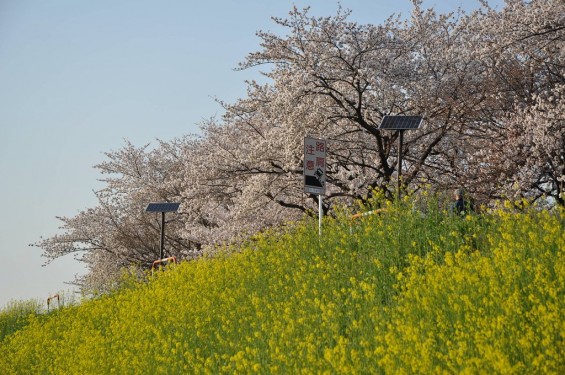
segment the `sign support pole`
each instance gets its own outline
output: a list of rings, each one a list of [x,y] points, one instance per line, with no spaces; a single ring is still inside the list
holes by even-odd
[[[319,236],[323,235],[322,234],[322,224],[323,210],[322,199],[322,195],[318,195],[319,205]]]

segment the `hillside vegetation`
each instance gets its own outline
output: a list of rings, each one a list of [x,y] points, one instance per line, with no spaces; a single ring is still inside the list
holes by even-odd
[[[0,341],[0,367],[4,373],[108,374],[113,373],[173,374],[178,373],[412,373],[416,372],[521,373],[565,373],[564,345],[565,327],[565,212],[502,208],[482,215],[455,217],[437,208],[437,204],[421,205],[404,202],[401,207],[381,202],[381,213],[365,216],[353,222],[345,212],[325,221],[323,236],[319,238],[315,221],[306,221],[255,237],[243,246],[224,250],[213,257],[184,262],[150,278],[148,282],[131,283],[112,294],[60,310],[45,317],[30,318],[26,326]]]

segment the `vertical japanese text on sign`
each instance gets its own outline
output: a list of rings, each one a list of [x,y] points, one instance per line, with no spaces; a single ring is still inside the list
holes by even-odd
[[[326,168],[326,140],[317,139],[308,137],[304,137],[304,191],[308,193],[321,195],[325,195]]]

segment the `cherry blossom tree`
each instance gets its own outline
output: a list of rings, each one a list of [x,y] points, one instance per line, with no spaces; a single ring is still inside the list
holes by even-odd
[[[107,160],[97,166],[104,177],[105,188],[95,193],[99,204],[72,217],[62,217],[62,233],[38,242],[48,260],[74,252],[91,270],[81,281],[86,290],[104,290],[115,282],[123,268],[133,265],[146,268],[158,257],[160,216],[143,212],[149,201],[181,202],[179,213],[168,216],[165,247],[168,254],[187,260],[220,243],[233,243],[263,229],[316,214],[318,196],[303,194],[303,138],[308,135],[328,139],[327,188],[323,209],[330,214],[336,202],[347,203],[368,198],[376,188],[392,199],[395,195],[398,133],[378,129],[385,115],[423,115],[423,128],[405,133],[402,186],[415,191],[424,185],[440,191],[465,186],[478,201],[486,203],[502,197],[544,197],[563,206],[565,198],[565,131],[563,103],[565,92],[565,7],[562,0],[507,0],[504,9],[492,10],[485,1],[478,10],[470,13],[437,14],[433,9],[423,9],[421,1],[414,1],[413,13],[406,19],[391,17],[380,25],[362,25],[349,21],[350,12],[340,8],[334,17],[312,17],[307,9],[293,8],[287,19],[273,19],[288,32],[283,36],[260,31],[261,49],[248,55],[239,68],[262,67],[266,83],[249,82],[247,96],[232,103],[221,103],[226,111],[222,118],[202,122],[200,134],[138,147],[127,142],[122,149],[106,153]]]
[[[151,201],[178,201],[181,189],[175,185],[173,176],[178,172],[182,161],[178,158],[183,141],[172,141],[168,143],[162,141],[154,150],[148,150],[148,146],[136,147],[129,142],[120,150],[106,153],[108,160],[95,167],[107,178],[101,180],[107,185],[102,190],[95,192],[99,206],[81,211],[73,217],[59,217],[62,223],[61,229],[63,233],[39,241],[35,245],[41,247],[49,261],[67,254],[73,254],[89,266],[89,274],[76,282],[89,290],[104,290],[104,284],[112,283],[119,275],[121,269],[130,265],[136,265],[146,268],[158,257],[159,249],[160,217],[144,212],[146,205]],[[169,254],[186,258],[192,256],[195,247],[190,239],[179,236],[177,228],[183,227],[183,217],[178,215],[167,223],[167,250]]]
[[[239,129],[248,128],[259,141],[256,147],[277,144],[277,152],[288,151],[286,155],[278,155],[283,164],[272,163],[257,169],[255,173],[269,174],[272,180],[277,176],[295,174],[296,191],[300,184],[300,143],[304,135],[322,135],[329,140],[328,182],[330,186],[327,201],[344,198],[361,199],[377,187],[391,197],[398,158],[397,141],[398,133],[381,131],[377,128],[385,115],[412,114],[425,116],[425,124],[422,130],[407,133],[405,143],[403,184],[415,188],[425,182],[441,188],[454,184],[466,160],[458,155],[466,146],[465,139],[476,130],[477,122],[472,120],[478,118],[489,105],[488,99],[491,94],[487,67],[480,61],[478,52],[469,47],[475,37],[476,19],[480,14],[437,15],[433,10],[421,10],[420,2],[416,2],[411,19],[405,22],[392,17],[382,25],[360,25],[347,21],[349,13],[341,9],[335,17],[318,18],[309,16],[308,10],[293,9],[288,19],[274,19],[289,31],[284,37],[269,33],[260,32],[262,50],[250,54],[241,69],[262,65],[272,68],[265,75],[272,81],[271,85],[250,84],[248,97],[228,106],[226,122]],[[296,201],[297,194],[283,197],[272,194],[279,203],[303,209],[308,208]],[[229,173],[240,173],[236,168]]]
[[[563,172],[563,115],[562,92],[565,79],[565,7],[562,1],[544,0],[527,2],[510,0],[502,11],[496,12],[491,9],[483,16],[476,19],[476,48],[486,69],[490,91],[487,106],[476,122],[480,125],[470,139],[465,162],[469,167],[460,179],[473,185],[474,191],[484,201],[505,197],[529,197],[537,199],[543,196],[550,196],[562,205],[563,187],[561,183]]]

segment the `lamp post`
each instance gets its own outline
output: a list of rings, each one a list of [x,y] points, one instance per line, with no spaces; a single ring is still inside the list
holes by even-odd
[[[416,130],[421,126],[422,120],[422,116],[384,116],[378,129],[385,130],[396,130],[399,132],[398,137],[398,154],[397,177],[397,192],[398,200],[400,200],[402,183],[401,182],[402,167],[403,145],[404,131],[409,130]]]
[[[177,212],[180,205],[180,203],[170,203],[166,202],[164,203],[149,203],[145,210],[147,212],[161,212],[160,242],[160,259],[164,259],[164,252],[165,230],[165,212]]]

